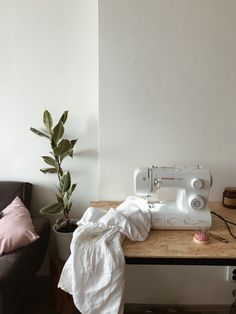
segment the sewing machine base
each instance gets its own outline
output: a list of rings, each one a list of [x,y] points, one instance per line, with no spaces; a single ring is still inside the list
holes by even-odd
[[[210,229],[212,223],[211,216],[209,208],[205,207],[204,209],[200,210],[191,210],[185,211],[181,208],[177,208],[176,202],[171,202],[167,203],[154,203],[150,208],[152,215],[152,222],[151,229],[162,229],[185,230],[194,230],[199,228]]]

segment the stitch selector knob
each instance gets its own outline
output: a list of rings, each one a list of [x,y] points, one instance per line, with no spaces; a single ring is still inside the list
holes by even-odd
[[[194,178],[191,182],[192,187],[197,190],[202,189],[204,184],[203,180],[198,178]]]
[[[205,202],[203,198],[201,196],[197,195],[193,195],[190,199],[189,201],[190,205],[193,209],[200,210],[203,208],[204,208],[205,204]]]

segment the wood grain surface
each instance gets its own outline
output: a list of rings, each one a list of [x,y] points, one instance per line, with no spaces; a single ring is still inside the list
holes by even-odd
[[[126,238],[123,244],[124,253],[126,257],[137,258],[191,258],[199,258],[236,259],[236,241],[229,233],[224,222],[214,215],[212,215],[212,225],[210,232],[226,239],[230,242],[228,244],[215,239],[210,238],[209,244],[198,244],[193,241],[193,235],[194,231],[184,230],[151,230],[147,239],[147,240],[140,242],[131,241]],[[236,210],[223,207],[220,202],[210,202],[208,206],[213,211],[221,215],[226,219],[230,220],[236,223]],[[90,205],[93,207],[108,209],[112,206],[114,208],[120,204],[120,202],[112,201],[92,201]],[[230,225],[232,231],[236,236],[236,226]]]

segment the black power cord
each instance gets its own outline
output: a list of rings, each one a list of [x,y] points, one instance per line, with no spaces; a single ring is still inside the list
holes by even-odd
[[[226,219],[222,216],[213,211],[211,211],[211,215],[212,214],[216,216],[223,221],[224,221],[225,224],[231,236],[235,239],[236,239],[236,235],[233,234],[229,226],[229,224],[234,225],[236,226],[236,223]]]

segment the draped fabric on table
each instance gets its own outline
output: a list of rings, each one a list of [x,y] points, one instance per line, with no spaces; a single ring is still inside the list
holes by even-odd
[[[148,205],[145,200],[137,197],[128,197],[126,201],[119,205],[116,209],[111,208],[107,211],[103,209],[89,207],[85,212],[82,218],[78,223],[79,227],[75,230],[71,244],[71,254],[64,266],[58,285],[62,289],[69,293],[73,296],[74,303],[81,313],[86,314],[122,314],[124,305],[125,271],[125,261],[122,247],[122,243],[125,236],[134,241],[142,241],[147,238],[151,224],[151,215]]]

